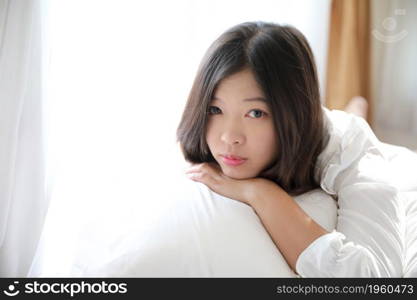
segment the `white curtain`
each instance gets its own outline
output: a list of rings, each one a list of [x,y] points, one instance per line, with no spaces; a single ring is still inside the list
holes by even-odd
[[[48,206],[47,192],[45,178],[43,115],[43,68],[44,62],[41,48],[43,36],[42,25],[44,10],[40,2],[36,0],[0,0],[0,277],[27,276],[31,264],[38,244]]]
[[[183,162],[175,141],[175,131],[199,62],[210,43],[226,29],[240,22],[260,20],[292,24],[305,33],[316,55],[321,82],[324,82],[327,41],[328,18],[330,0],[312,2],[308,0],[288,1],[265,0],[259,1],[198,1],[184,0],[174,1],[95,0],[48,1],[50,29],[49,35],[51,54],[48,80],[48,167],[48,182],[53,182],[51,201],[40,244],[29,276],[66,276],[74,257],[80,254],[84,245],[98,245],[92,259],[105,254],[100,252],[100,243],[124,234],[139,222],[140,230],[146,230],[146,223],[155,218],[160,208],[170,202],[170,190],[177,184],[177,178],[182,175]]]
[[[372,48],[373,84],[372,91],[375,105],[374,124],[374,129],[379,138],[385,142],[405,146],[417,151],[417,22],[417,1],[411,0],[373,0],[372,5],[372,29],[371,36]]]

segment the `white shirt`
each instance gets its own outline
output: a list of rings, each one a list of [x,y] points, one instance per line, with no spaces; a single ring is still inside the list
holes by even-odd
[[[338,214],[336,230],[322,236],[317,239],[302,252],[296,263],[296,272],[303,277],[402,277],[404,268],[405,239],[406,223],[404,203],[401,193],[392,183],[392,174],[389,170],[389,163],[381,150],[381,143],[375,136],[365,120],[345,112],[323,108],[330,135],[329,141],[323,152],[319,155],[316,171],[316,177],[324,191],[338,198]]]

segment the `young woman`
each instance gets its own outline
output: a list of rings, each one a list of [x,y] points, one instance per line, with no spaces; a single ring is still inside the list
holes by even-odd
[[[402,276],[403,263],[402,220],[383,219],[390,215],[387,211],[399,212],[400,201],[397,191],[383,178],[363,169],[364,163],[359,164],[364,152],[352,153],[349,165],[334,163],[336,149],[346,149],[349,145],[342,141],[326,116],[327,110],[321,106],[317,75],[312,52],[304,36],[293,27],[260,22],[239,24],[222,34],[208,50],[199,68],[180,123],[177,132],[177,137],[186,160],[194,165],[186,172],[192,180],[203,183],[216,193],[246,203],[253,208],[292,269],[302,276],[363,276],[367,277],[388,276]],[[339,213],[337,231],[328,232],[310,218],[294,201],[292,197],[321,186],[326,191],[338,197]],[[366,139],[364,134],[349,134],[351,143],[360,142],[364,149],[375,149],[375,139]],[[330,175],[336,168],[344,177]],[[378,156],[375,160],[379,166],[385,165]],[[356,127],[363,131],[367,130],[362,123]],[[374,198],[371,193],[378,190]]]

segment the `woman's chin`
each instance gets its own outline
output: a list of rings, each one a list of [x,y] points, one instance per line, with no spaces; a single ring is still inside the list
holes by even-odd
[[[249,172],[245,172],[238,170],[231,170],[228,168],[226,168],[222,167],[222,172],[227,176],[233,179],[237,179],[241,180],[246,179],[250,179],[256,177],[251,174],[247,173]]]

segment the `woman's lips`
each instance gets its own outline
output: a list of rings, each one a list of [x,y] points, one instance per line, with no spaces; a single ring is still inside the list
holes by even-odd
[[[237,166],[243,164],[247,159],[233,157],[231,156],[227,156],[221,155],[221,157],[224,163],[231,166]]]

